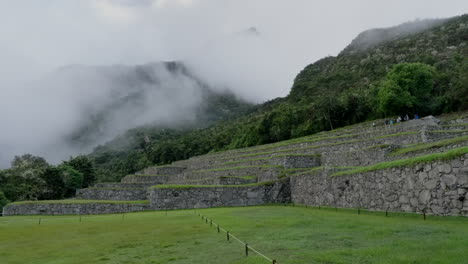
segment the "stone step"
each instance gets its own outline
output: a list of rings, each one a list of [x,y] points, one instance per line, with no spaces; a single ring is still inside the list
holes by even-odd
[[[136,174],[153,175],[174,175],[179,174],[186,170],[186,168],[185,167],[171,166],[152,166],[154,167],[149,167],[144,169],[141,171],[136,173]]]
[[[120,201],[139,200],[147,200],[147,188],[125,188],[127,189],[119,188],[87,188],[85,189],[78,189],[76,192],[76,196],[78,199],[91,200],[116,200]]]
[[[168,182],[174,176],[164,175],[153,175],[139,174],[135,174],[133,175],[129,175],[125,176],[122,180],[122,183],[145,183],[154,185],[157,184],[164,184]]]
[[[233,167],[219,168],[207,170],[193,171],[183,175],[184,178],[176,179],[174,181],[183,182],[189,180],[200,180],[210,178],[233,177],[257,177],[259,182],[277,180],[281,174],[284,169],[280,166],[247,166],[243,167]]]
[[[188,180],[176,181],[168,183],[169,184],[179,184],[200,185],[240,185],[257,183],[257,177],[251,176],[240,177],[230,176],[223,176],[219,177],[213,178],[208,178],[196,180]]]
[[[98,183],[93,186],[93,188],[115,188],[119,189],[138,188],[147,188],[156,184],[149,182],[107,182],[103,183]]]

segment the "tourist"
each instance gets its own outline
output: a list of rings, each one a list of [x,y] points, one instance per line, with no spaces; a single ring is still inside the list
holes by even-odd
[[[398,116],[396,120],[397,123],[400,123],[402,119],[401,120],[401,116]]]
[[[409,119],[409,117],[407,113],[404,118],[404,121],[408,121]]]

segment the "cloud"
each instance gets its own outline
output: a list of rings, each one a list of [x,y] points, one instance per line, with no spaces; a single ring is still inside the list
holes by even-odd
[[[260,102],[288,94],[295,76],[305,66],[324,56],[337,54],[362,31],[371,28],[392,26],[418,18],[437,18],[458,15],[468,8],[468,2],[460,0],[439,1],[435,0],[393,1],[360,0],[346,1],[335,0],[325,1],[295,0],[290,1],[272,0],[51,0],[45,1],[11,0],[0,0],[0,124],[0,159],[10,159],[11,155],[36,150],[46,156],[54,156],[43,146],[58,144],[56,139],[64,136],[82,120],[82,113],[86,108],[100,102],[105,105],[109,90],[108,85],[97,77],[90,85],[78,77],[73,83],[35,85],[62,66],[74,64],[87,65],[132,65],[158,61],[178,60],[186,62],[192,70],[220,89],[231,89],[248,100]],[[245,34],[246,30],[255,27],[258,34]],[[154,114],[151,109],[138,115],[147,117]]]

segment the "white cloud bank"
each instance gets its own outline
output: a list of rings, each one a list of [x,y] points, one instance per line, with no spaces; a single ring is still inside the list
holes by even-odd
[[[111,65],[116,64],[131,65],[164,60],[182,60],[207,80],[218,86],[230,87],[238,94],[254,102],[259,102],[285,95],[289,92],[294,77],[304,66],[324,56],[337,54],[344,47],[361,31],[370,28],[391,26],[418,18],[438,18],[459,15],[468,11],[468,2],[460,0],[442,1],[431,0],[393,1],[359,0],[348,1],[272,0],[52,0],[44,1],[22,0],[0,0],[0,160],[10,160],[12,155],[32,149],[41,149],[41,144],[65,132],[64,126],[72,126],[77,122],[82,107],[92,102],[95,98],[75,100],[70,89],[46,89],[32,85],[36,80],[62,66],[73,64],[96,65]],[[260,35],[249,34],[244,31],[254,26]],[[54,115],[59,111],[66,120],[58,122]],[[51,103],[37,98],[52,98]],[[39,120],[36,113],[42,113]]]

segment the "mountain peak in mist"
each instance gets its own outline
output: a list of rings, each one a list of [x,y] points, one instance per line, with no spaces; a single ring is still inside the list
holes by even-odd
[[[254,26],[252,26],[248,28],[241,32],[242,35],[255,37],[259,37],[261,34],[259,30]]]
[[[391,41],[400,38],[413,34],[421,32],[428,29],[439,25],[445,22],[447,19],[425,19],[421,20],[417,20],[408,22],[395,26],[386,28],[377,28],[371,29],[364,31],[357,36],[342,52],[345,53],[365,50],[385,42]]]

